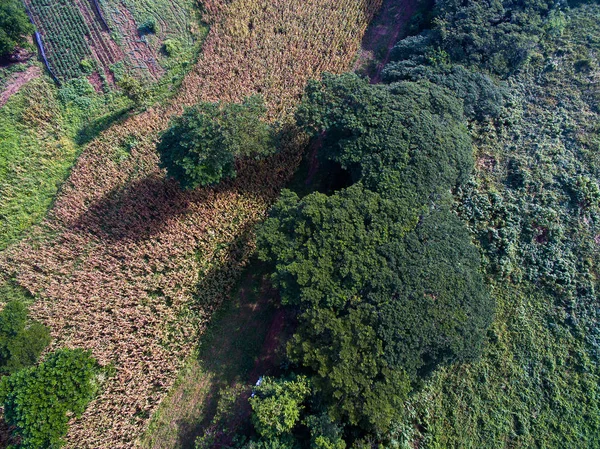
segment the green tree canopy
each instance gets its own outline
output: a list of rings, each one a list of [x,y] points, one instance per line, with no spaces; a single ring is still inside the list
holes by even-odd
[[[300,126],[313,135],[322,133],[326,135],[323,156],[336,162],[351,172],[355,181],[360,179],[371,190],[390,193],[395,199],[406,198],[412,203],[423,202],[433,193],[447,190],[465,181],[472,171],[473,163],[471,141],[465,125],[462,102],[445,89],[426,81],[397,83],[389,85],[370,85],[367,80],[353,74],[335,75],[325,74],[321,81],[311,81],[306,89],[305,96],[296,116]]]
[[[20,0],[2,0],[0,3],[0,58],[13,53],[18,46],[22,46],[26,44],[26,36],[34,32],[34,28],[27,16],[22,3]]]
[[[562,2],[550,0],[441,0],[436,2],[437,24],[436,31],[439,35],[439,46],[446,51],[454,62],[477,66],[502,76],[507,76],[519,70],[527,60],[536,44],[546,32],[551,32],[551,23],[547,20],[552,10],[560,7]]]
[[[47,356],[45,361],[36,367],[26,368],[2,379],[0,386],[0,399],[4,407],[4,418],[8,424],[15,427],[14,433],[21,438],[20,447],[24,449],[45,449],[61,447],[62,439],[68,430],[69,412],[79,417],[96,392],[96,386],[93,380],[97,370],[97,364],[88,351],[61,349]]]
[[[443,363],[475,359],[481,352],[482,342],[495,310],[479,270],[481,259],[463,224],[450,210],[452,202],[449,191],[465,182],[473,167],[472,148],[464,120],[462,103],[447,90],[426,81],[374,86],[353,74],[337,76],[325,75],[321,81],[310,83],[297,114],[298,123],[311,134],[324,136],[323,156],[351,171],[355,184],[332,194],[313,193],[301,199],[294,193],[285,190],[258,233],[258,257],[274,265],[273,283],[280,289],[283,303],[293,306],[299,311],[299,326],[287,349],[292,359],[316,372],[315,387],[329,399],[331,415],[367,429],[385,432],[397,417],[416,380]]]
[[[276,439],[291,432],[298,421],[303,408],[302,404],[311,392],[310,386],[306,376],[295,376],[290,379],[277,379],[269,377],[264,377],[261,382],[254,390],[254,396],[249,399],[253,412],[252,419],[257,432],[265,439]]]
[[[252,96],[240,104],[202,103],[195,107],[187,109],[183,115],[173,120],[171,127],[164,133],[158,146],[162,168],[166,168],[168,176],[177,180],[184,189],[192,189],[201,186],[218,183],[222,179],[236,176],[235,161],[236,157],[263,157],[276,151],[272,127],[262,120],[267,110],[261,96]]]
[[[6,304],[0,315],[0,374],[9,374],[36,363],[39,355],[49,343],[51,338],[48,329],[40,323],[34,322],[29,322],[27,308],[21,301],[13,300]]]
[[[441,203],[430,210],[406,210],[375,192],[368,191],[359,183],[331,196],[315,193],[300,200],[295,194],[285,191],[258,235],[259,257],[275,264],[274,282],[281,292],[283,302],[297,307],[300,311],[300,325],[289,347],[291,357],[319,374],[316,384],[334,403],[339,416],[369,428],[385,429],[398,413],[411,388],[411,382],[442,363],[475,359],[480,353],[485,332],[493,317],[493,305],[479,271],[480,257],[462,223]]]

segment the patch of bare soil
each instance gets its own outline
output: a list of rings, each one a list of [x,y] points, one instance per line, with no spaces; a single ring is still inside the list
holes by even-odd
[[[26,71],[22,72],[15,73],[12,78],[8,82],[6,88],[0,94],[0,107],[4,106],[11,96],[17,93],[25,84],[41,75],[41,69],[37,66],[30,66]]]

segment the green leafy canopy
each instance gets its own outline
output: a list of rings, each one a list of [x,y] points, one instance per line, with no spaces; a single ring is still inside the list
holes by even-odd
[[[215,184],[224,178],[231,178],[236,176],[235,160],[239,157],[264,157],[276,151],[272,127],[262,120],[267,110],[261,96],[251,96],[240,104],[202,103],[186,110],[182,116],[174,120],[171,126],[163,135],[157,149],[160,155],[161,166],[167,170],[168,176],[177,180],[184,189],[193,189],[199,186]]]

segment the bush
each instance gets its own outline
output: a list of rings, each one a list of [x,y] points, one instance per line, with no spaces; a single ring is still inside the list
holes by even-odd
[[[157,31],[157,27],[158,27],[156,19],[153,17],[148,17],[143,23],[138,26],[138,31],[142,34],[151,34],[149,33],[155,34]]]
[[[170,57],[175,55],[179,53],[180,52],[182,47],[180,41],[176,39],[166,39],[163,45],[164,52]]]
[[[88,75],[92,73],[94,70],[94,62],[88,59],[83,59],[80,64],[80,66],[83,72]]]
[[[80,416],[96,392],[96,386],[93,381],[97,370],[97,364],[88,351],[63,349],[50,354],[43,363],[36,367],[24,369],[2,379],[0,386],[0,399],[4,407],[4,418],[9,425],[14,427],[13,433],[21,439],[20,447],[24,449],[47,449],[60,447],[63,443],[62,439],[67,432],[70,415]]]
[[[311,391],[308,379],[304,376],[295,376],[289,380],[264,377],[261,383],[254,390],[254,395],[249,399],[253,411],[252,420],[257,431],[265,440],[274,439],[290,433],[298,421],[303,408],[302,404]]]

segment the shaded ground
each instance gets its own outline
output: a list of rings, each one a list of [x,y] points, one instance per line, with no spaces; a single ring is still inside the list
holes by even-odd
[[[21,88],[24,85],[35,78],[41,75],[41,69],[37,66],[31,66],[26,70],[22,72],[18,72],[13,75],[11,79],[7,81],[7,85],[5,89],[0,93],[0,107],[4,106],[10,97],[18,92]]]
[[[173,389],[173,394],[166,399],[168,406],[162,408],[163,413],[156,416],[150,426],[150,430],[142,441],[144,447],[193,449],[195,439],[214,427],[213,423],[219,399],[227,388],[239,388],[236,401],[236,411],[229,425],[236,427],[246,422],[251,411],[247,399],[251,390],[247,386],[255,384],[259,376],[276,373],[282,354],[281,347],[286,321],[284,310],[275,308],[278,294],[265,278],[265,267],[255,262],[248,269],[240,284],[233,292],[229,301],[216,312],[206,332],[202,337],[198,359],[191,360],[180,376],[181,383]],[[231,437],[230,431],[228,435],[220,434],[216,437],[222,441]]]

